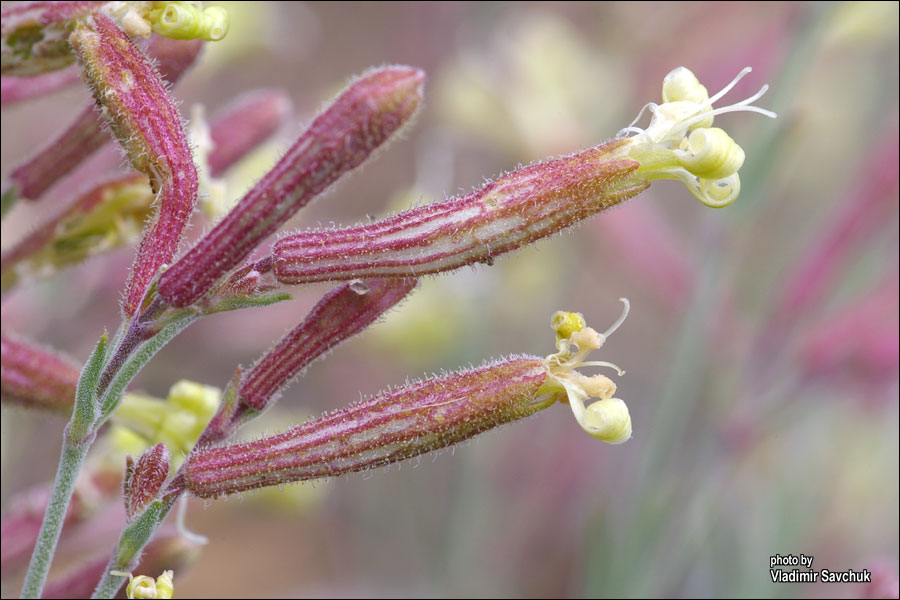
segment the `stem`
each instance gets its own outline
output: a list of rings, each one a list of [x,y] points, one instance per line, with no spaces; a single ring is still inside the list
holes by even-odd
[[[121,587],[126,581],[127,577],[119,575],[113,575],[110,571],[124,571],[124,569],[118,568],[115,564],[115,557],[113,557],[107,566],[100,581],[92,594],[92,598],[113,598]]]
[[[61,458],[49,503],[21,593],[22,598],[40,598],[46,580],[78,474],[97,433],[117,407],[126,388],[138,373],[164,345],[199,317],[199,313],[191,311],[171,321],[146,341],[130,339],[138,328],[130,327],[126,331],[123,323],[115,337],[116,344],[112,353],[106,354],[106,333],[101,339],[81,373],[73,414],[66,429]]]
[[[136,566],[135,561],[143,549],[150,541],[177,501],[182,492],[167,494],[163,499],[156,501],[123,530],[116,548],[93,593],[91,598],[113,598],[126,580],[124,576],[111,574],[113,571],[120,572],[128,572]]]
[[[65,435],[57,475],[42,525],[29,565],[21,593],[21,598],[40,598],[57,544],[75,485],[76,480],[88,451],[95,437],[91,435],[81,441],[75,442]]]
[[[81,371],[75,394],[73,411],[64,433],[60,461],[50,498],[21,592],[22,597],[40,598],[60,535],[77,478],[86,455],[96,436],[97,422],[96,388],[101,369],[106,361],[107,336],[104,332]]]
[[[123,360],[121,364],[109,378],[109,383],[100,390],[99,404],[100,412],[99,425],[105,422],[118,406],[125,389],[135,377],[161,348],[200,316],[196,311],[190,313],[169,323],[147,341],[136,346],[127,359]],[[122,345],[129,345],[127,333]]]

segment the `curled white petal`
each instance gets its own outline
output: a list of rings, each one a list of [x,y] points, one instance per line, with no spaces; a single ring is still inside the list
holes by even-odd
[[[743,164],[745,155],[741,147],[721,128],[695,129],[688,137],[685,150],[676,150],[675,154],[679,157],[681,164],[690,172],[699,177],[713,180],[725,178],[737,172]]]
[[[584,420],[581,424],[583,429],[594,437],[610,444],[620,444],[629,440],[632,435],[632,424],[630,415],[626,404],[620,398],[610,398],[597,401],[588,406],[585,411]]]

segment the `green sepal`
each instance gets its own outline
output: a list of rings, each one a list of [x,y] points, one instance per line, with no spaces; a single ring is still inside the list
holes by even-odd
[[[150,540],[152,536],[168,513],[168,508],[163,500],[154,500],[123,530],[115,555],[115,560],[117,565],[121,566],[123,570],[127,570],[134,566],[132,562]]]
[[[76,390],[73,414],[67,429],[67,438],[72,443],[83,441],[91,432],[97,419],[97,403],[96,392],[98,381],[106,364],[106,354],[108,335],[105,330],[82,370]]]
[[[247,297],[230,297],[210,306],[204,307],[203,314],[206,315],[248,308],[252,308],[268,306],[282,301],[292,299],[291,294],[281,293],[265,294]]]

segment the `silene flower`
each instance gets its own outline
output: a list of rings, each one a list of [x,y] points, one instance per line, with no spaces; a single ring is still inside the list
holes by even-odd
[[[705,205],[722,208],[735,200],[740,192],[739,170],[744,160],[744,152],[723,129],[711,126],[716,115],[737,111],[751,111],[775,118],[775,113],[751,105],[768,90],[764,85],[755,95],[729,106],[712,108],[751,69],[745,68],[727,87],[711,97],[692,72],[681,66],[667,74],[662,87],[663,104],[649,103],[634,122],[610,141],[572,155],[524,167],[503,176],[472,193],[412,209],[375,222],[350,227],[309,230],[284,236],[274,244],[270,263],[279,282],[289,284],[374,277],[403,277],[442,272],[477,263],[492,264],[494,258],[567,228],[641,193],[656,179],[678,179]],[[645,130],[635,125],[647,109],[653,117]]]
[[[497,426],[527,417],[559,402],[569,404],[579,425],[593,437],[616,445],[630,439],[633,425],[625,402],[613,397],[617,387],[606,375],[585,375],[577,369],[590,366],[606,366],[625,373],[612,363],[585,361],[588,353],[599,348],[627,317],[629,303],[624,299],[625,311],[603,335],[588,327],[580,313],[557,312],[550,323],[556,333],[557,352],[546,357],[516,356],[470,369],[418,381],[386,391],[348,407],[311,420],[281,434],[243,443],[195,449],[183,466],[180,485],[198,497],[216,497],[251,489],[355,472],[407,459],[458,443]]]

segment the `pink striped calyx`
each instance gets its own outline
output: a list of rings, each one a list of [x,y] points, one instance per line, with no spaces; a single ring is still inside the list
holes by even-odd
[[[146,450],[135,463],[129,455],[126,460],[126,473],[124,481],[124,499],[127,521],[131,521],[142,512],[151,502],[157,498],[168,476],[170,465],[170,456],[165,444],[160,443]]]
[[[635,161],[613,157],[624,140],[615,140],[564,158],[540,163],[514,171],[470,194],[406,211],[381,221],[354,227],[303,232],[281,238],[273,246],[275,277],[284,284],[292,284],[373,277],[421,275],[446,271],[477,263],[491,264],[494,258],[548,236],[633,197],[648,187],[647,181],[631,178],[640,165]]]
[[[274,244],[272,256],[276,278],[284,285],[372,277],[421,275],[446,271],[477,263],[492,264],[493,258],[564,229],[637,195],[657,179],[679,179],[702,203],[718,208],[733,202],[741,189],[737,172],[744,162],[744,152],[722,129],[711,127],[715,116],[734,111],[752,111],[774,118],[773,112],[750,105],[767,91],[766,85],[754,96],[733,105],[712,109],[712,105],[751,70],[743,70],[728,87],[711,97],[690,70],[680,67],[669,73],[663,84],[663,104],[648,103],[652,118],[646,130],[632,125],[622,130],[614,140],[572,155],[518,169],[470,194],[410,210],[377,222],[353,227],[306,231],[284,237]]]
[[[4,403],[11,402],[34,408],[47,409],[64,414],[71,412],[81,368],[73,361],[52,350],[4,333],[0,339],[0,388]]]
[[[528,416],[552,404],[556,400],[545,398],[536,402],[534,396],[547,377],[542,359],[525,356],[438,378],[429,379],[393,390],[308,422],[279,435],[241,444],[196,450],[185,465],[183,472],[187,489],[198,497],[214,497],[256,488],[359,471],[401,460],[457,443],[499,425]]]
[[[373,279],[340,286],[323,297],[298,326],[286,335],[250,369],[241,381],[239,395],[244,402],[257,411],[263,410],[276,399],[279,393],[312,362],[321,357],[336,346],[364,329],[404,298],[416,287],[417,278],[392,278],[388,279]]]
[[[216,226],[162,275],[159,281],[159,295],[173,307],[185,307],[195,303],[221,279],[244,261],[263,240],[277,230],[283,223],[344,174],[356,168],[400,130],[413,117],[421,102],[425,73],[412,67],[396,66],[373,70],[352,82],[313,122],[273,169],[262,178]]]
[[[569,403],[580,426],[594,437],[615,444],[624,442],[631,436],[631,420],[624,402],[612,397],[617,386],[603,375],[585,376],[576,370],[584,366],[619,367],[605,362],[587,362],[583,359],[623,322],[628,309],[604,335],[585,326],[582,316],[571,313],[557,313],[550,324],[557,333],[557,352],[546,357],[517,356],[469,369],[407,384],[306,422],[281,434],[249,442],[217,447],[195,448],[185,464],[179,484],[198,497],[215,497],[257,488],[362,471],[444,448],[506,423],[519,420],[559,402]],[[592,397],[599,400],[585,407],[585,401]]]
[[[197,174],[180,116],[162,80],[147,58],[114,22],[104,15],[98,14],[87,19],[76,28],[70,40],[80,60],[95,97],[134,167],[147,176],[159,200],[159,209],[145,231],[126,287],[123,309],[127,315],[132,315],[137,309],[147,287],[162,266],[169,262],[175,254],[195,203],[197,191]]]

